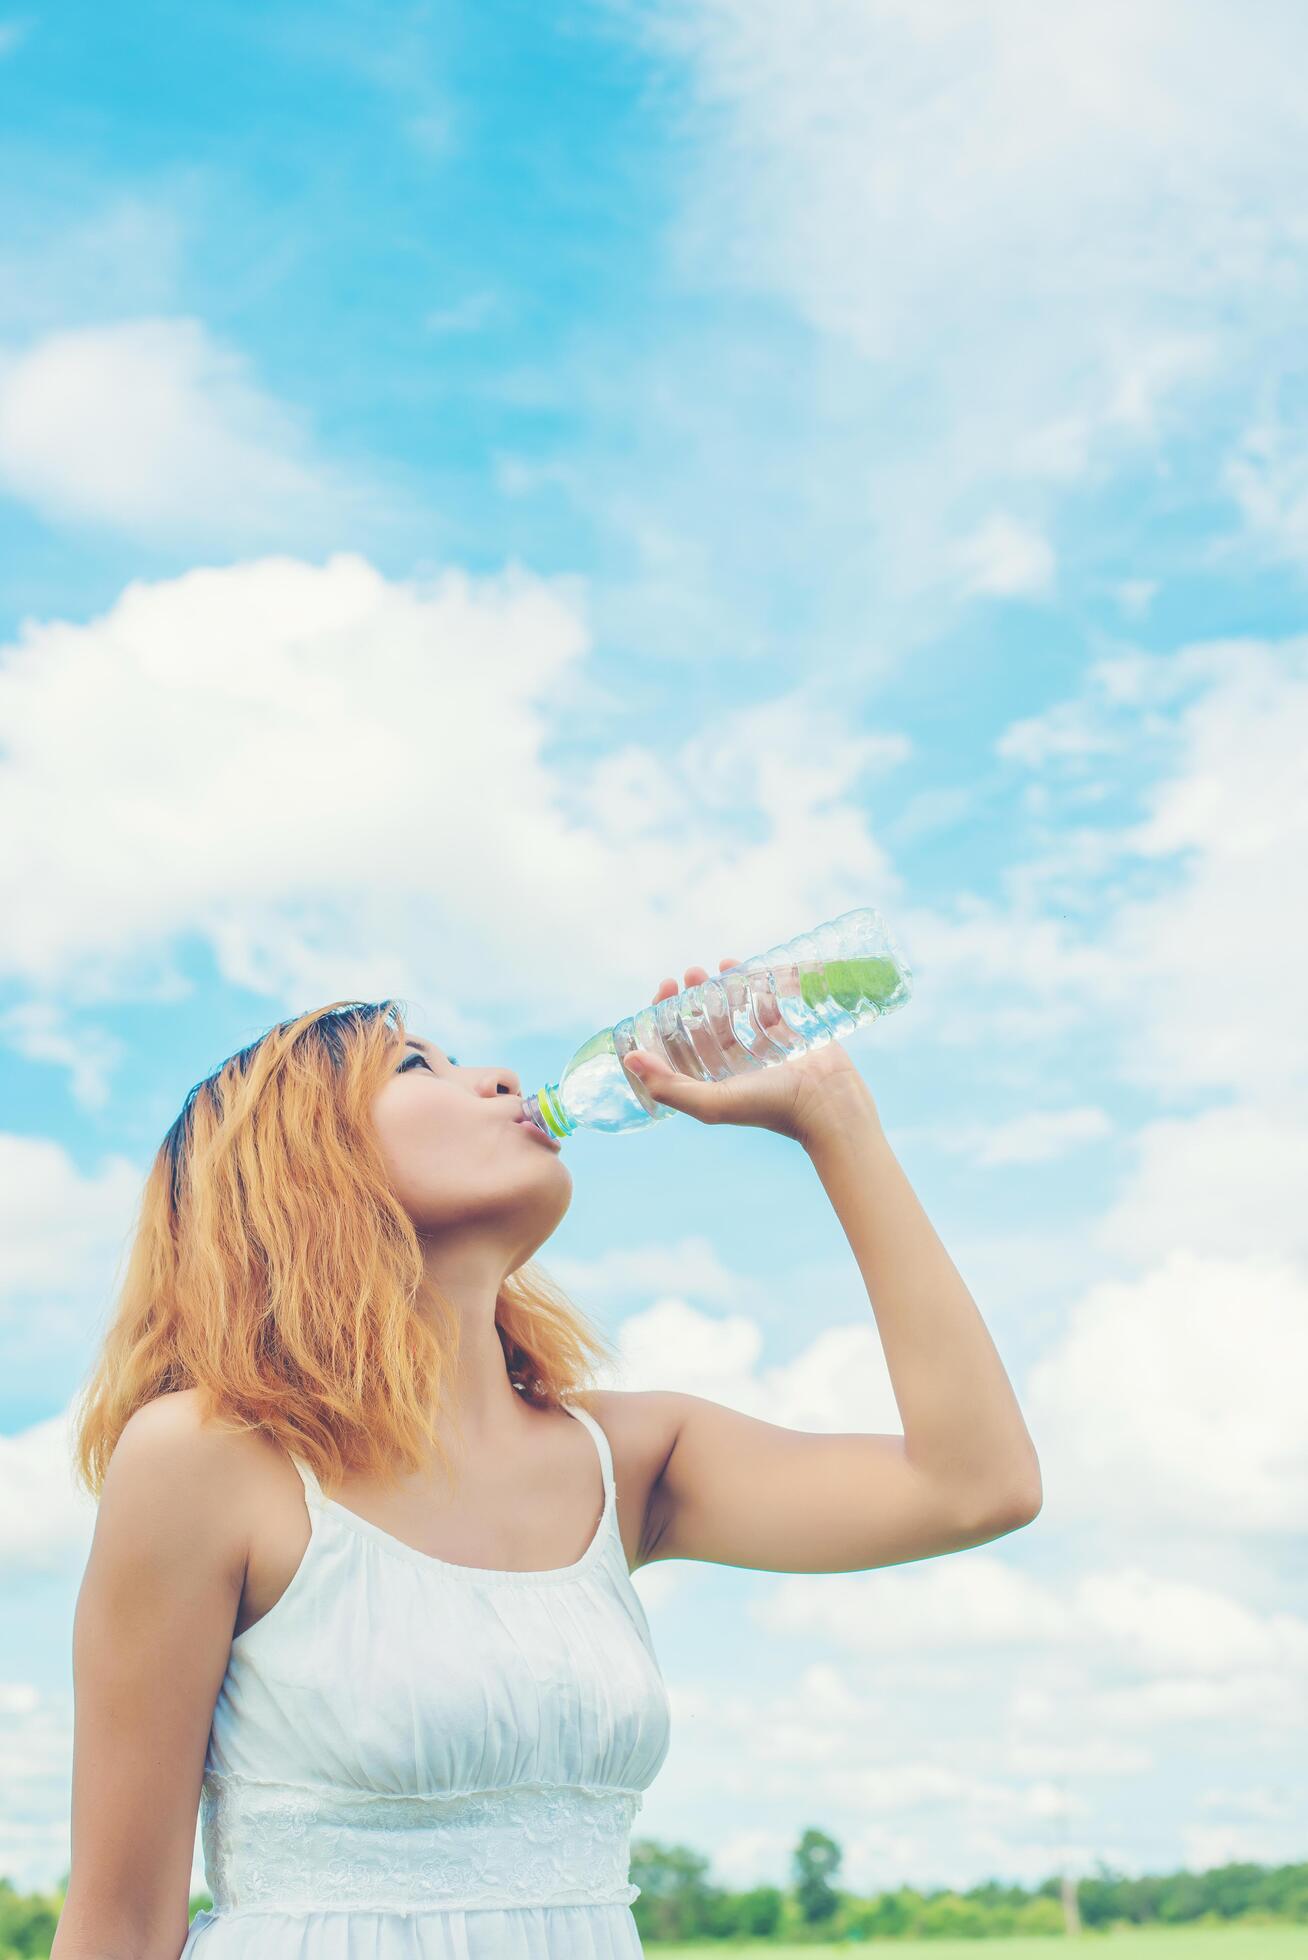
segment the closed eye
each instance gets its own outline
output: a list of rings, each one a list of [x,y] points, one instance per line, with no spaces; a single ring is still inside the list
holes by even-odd
[[[431,1072],[430,1065],[419,1051],[413,1051],[399,1066],[395,1072],[400,1073],[406,1072],[414,1063],[420,1063]]]

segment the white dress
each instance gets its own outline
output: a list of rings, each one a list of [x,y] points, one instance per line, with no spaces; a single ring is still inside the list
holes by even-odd
[[[179,1960],[547,1960],[632,1960],[643,1951],[630,1907],[640,1888],[629,1882],[630,1828],[671,1740],[669,1701],[619,1533],[611,1450],[602,1426],[578,1405],[568,1408],[593,1434],[605,1488],[601,1524],[586,1551],[573,1565],[541,1571],[505,1571],[449,1563],[418,1551],[327,1497],[300,1459],[312,1539],[289,1587],[269,1612],[234,1639],[213,1715],[199,1809],[204,1862],[213,1907],[196,1914]]]

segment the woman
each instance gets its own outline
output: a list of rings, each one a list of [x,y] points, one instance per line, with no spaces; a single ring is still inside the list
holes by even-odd
[[[843,1572],[929,1556],[991,1539],[1033,1518],[1041,1503],[1035,1451],[981,1318],[891,1153],[867,1087],[839,1042],[724,1083],[694,1082],[646,1059],[644,1093],[709,1123],[758,1124],[802,1144],[830,1195],[869,1286],[905,1434],[794,1432],[688,1394],[586,1389],[587,1359],[608,1355],[602,1339],[528,1261],[566,1212],[572,1181],[558,1149],[519,1117],[521,1088],[511,1071],[467,1066],[415,1036],[389,1003],[338,1003],[277,1026],[193,1089],[152,1165],[118,1308],[81,1408],[77,1467],[100,1507],[76,1614],[72,1865],[54,1960],[554,1960],[630,1960],[641,1953],[628,1877],[630,1824],[669,1747],[668,1702],[631,1572],[654,1559],[679,1557],[784,1572]],[[186,1925],[197,1805],[214,1908]]]

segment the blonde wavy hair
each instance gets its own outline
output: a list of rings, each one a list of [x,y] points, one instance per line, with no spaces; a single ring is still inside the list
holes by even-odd
[[[157,1152],[144,1185],[123,1279],[100,1351],[78,1399],[73,1468],[84,1487],[98,1499],[117,1438],[136,1409],[168,1391],[198,1389],[205,1416],[239,1429],[259,1429],[307,1462],[326,1486],[352,1471],[389,1483],[404,1470],[421,1470],[433,1449],[448,1477],[453,1464],[437,1427],[458,1348],[459,1320],[448,1299],[438,1295],[432,1319],[413,1310],[424,1269],[418,1233],[389,1185],[370,1108],[402,1050],[406,1026],[400,1001],[376,1003],[335,1002],[273,1027],[192,1088]],[[496,1323],[513,1387],[537,1407],[585,1398],[594,1361],[614,1362],[612,1347],[541,1269],[528,1260],[506,1279],[497,1295]]]

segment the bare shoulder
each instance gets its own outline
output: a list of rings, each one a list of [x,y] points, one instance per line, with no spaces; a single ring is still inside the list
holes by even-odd
[[[586,1403],[606,1431],[616,1457],[620,1451],[634,1466],[638,1464],[652,1468],[655,1474],[661,1470],[675,1442],[682,1398],[672,1391],[653,1390],[639,1391],[606,1389],[592,1391],[586,1398]]]
[[[124,1425],[110,1463],[117,1462],[121,1451],[132,1461],[162,1456],[215,1463],[239,1459],[249,1434],[235,1426],[206,1414],[200,1392],[192,1388],[161,1393],[137,1409]]]
[[[137,1528],[145,1518],[166,1535],[173,1524],[180,1533],[201,1532],[229,1564],[244,1565],[246,1548],[243,1521],[249,1514],[249,1498],[259,1471],[254,1467],[266,1447],[260,1438],[206,1414],[199,1391],[187,1389],[163,1393],[137,1409],[124,1426],[109,1462],[100,1499],[100,1524],[106,1532],[131,1522]]]

